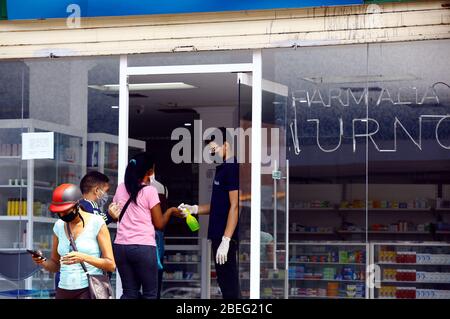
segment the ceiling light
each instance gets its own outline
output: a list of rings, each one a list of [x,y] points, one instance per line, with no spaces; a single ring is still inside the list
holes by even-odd
[[[306,77],[302,78],[303,80],[314,83],[318,84],[329,83],[354,83],[377,82],[381,82],[404,81],[412,81],[420,79],[413,75],[408,74],[406,75],[395,75],[391,76],[383,75],[369,75],[347,76],[335,76],[313,77]]]
[[[118,106],[111,106],[112,109],[118,109],[120,107]]]
[[[192,89],[197,87],[187,84],[183,82],[169,82],[167,83],[137,83],[128,85],[129,91],[137,91],[158,90],[184,89]],[[120,84],[107,84],[105,85],[90,85],[89,88],[90,88],[102,91],[110,91],[117,92],[120,88]]]
[[[185,123],[184,126],[185,126],[189,127],[193,125],[190,123]]]

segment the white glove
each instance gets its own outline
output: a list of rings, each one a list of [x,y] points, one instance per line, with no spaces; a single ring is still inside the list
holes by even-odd
[[[181,213],[184,218],[186,218],[188,214],[195,215],[199,214],[198,213],[198,205],[188,205],[183,203],[178,206],[178,208],[182,211]]]
[[[229,249],[230,238],[223,236],[222,239],[222,241],[219,247],[218,248],[216,255],[216,263],[220,265],[222,265],[226,263],[227,261],[227,257]]]

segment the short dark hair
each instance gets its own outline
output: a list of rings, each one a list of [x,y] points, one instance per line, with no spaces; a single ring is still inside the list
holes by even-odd
[[[82,193],[84,194],[88,193],[94,188],[101,185],[110,183],[109,182],[109,178],[104,174],[97,171],[92,171],[88,173],[82,178],[82,179],[80,183],[80,188]]]
[[[224,145],[226,141],[227,142],[232,145],[233,143],[233,137],[230,133],[227,128],[223,127],[219,127],[214,130],[205,141],[205,145],[207,145],[213,142],[217,143],[220,146]],[[218,136],[220,131],[221,136]]]

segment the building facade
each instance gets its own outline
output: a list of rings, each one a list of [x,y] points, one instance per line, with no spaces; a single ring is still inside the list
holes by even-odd
[[[218,7],[133,7],[133,0],[129,6],[98,7],[87,1],[64,1],[59,5],[34,7],[38,2],[0,1],[0,128],[1,144],[0,165],[0,250],[49,249],[53,218],[46,210],[53,187],[61,182],[77,182],[88,170],[99,170],[110,177],[114,188],[122,179],[129,156],[145,149],[158,153],[160,174],[170,190],[169,203],[209,202],[214,169],[194,150],[190,161],[176,163],[170,155],[177,143],[173,130],[182,127],[196,139],[200,131],[209,127],[252,128],[251,144],[242,148],[243,155],[251,154],[252,160],[241,162],[240,277],[243,297],[258,298],[450,298],[450,170],[449,161],[450,54],[450,1],[320,1],[320,8],[301,1],[284,1],[264,7],[234,3],[231,9]],[[207,218],[202,218],[199,234],[191,234],[180,221],[170,227],[163,288],[165,298],[186,295],[205,298],[219,297],[206,237]],[[21,133],[54,132],[54,158],[23,160]],[[50,292],[53,284],[52,275],[40,272],[22,281],[0,280],[1,290],[25,289]],[[264,132],[277,134],[268,143]]]

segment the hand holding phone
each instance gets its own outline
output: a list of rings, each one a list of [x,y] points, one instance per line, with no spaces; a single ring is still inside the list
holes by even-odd
[[[32,250],[27,249],[27,252],[31,254],[33,258],[34,261],[39,264],[46,261],[46,259],[42,254],[40,251]]]

